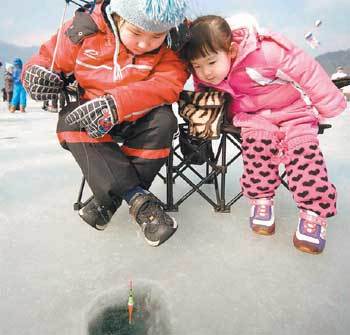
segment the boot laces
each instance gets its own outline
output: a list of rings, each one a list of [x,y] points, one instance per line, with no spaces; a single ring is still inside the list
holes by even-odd
[[[257,216],[265,218],[268,217],[270,208],[273,204],[273,202],[271,199],[263,198],[261,199],[252,199],[251,202],[255,207],[256,212]]]
[[[303,223],[304,228],[308,233],[313,234],[315,233],[317,228],[317,224],[315,222],[304,220]]]
[[[147,225],[148,224],[156,225],[163,224],[168,224],[168,220],[167,219],[168,215],[166,214],[161,206],[158,201],[153,201],[151,200],[146,203],[141,211],[142,215],[146,220]]]
[[[255,208],[257,208],[257,212],[258,216],[264,217],[267,216],[267,206],[265,205],[259,205]]]

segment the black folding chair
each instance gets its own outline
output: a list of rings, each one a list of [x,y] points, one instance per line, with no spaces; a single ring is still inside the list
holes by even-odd
[[[197,193],[206,201],[211,205],[216,212],[228,213],[233,205],[243,196],[241,190],[227,200],[226,176],[229,168],[235,163],[242,154],[240,129],[232,125],[227,122],[223,122],[220,128],[220,138],[217,140],[203,140],[189,136],[188,126],[185,122],[179,125],[179,136],[174,142],[168,158],[165,165],[165,174],[159,171],[158,175],[166,185],[166,200],[161,202],[166,211],[178,211],[180,205],[193,194]],[[84,201],[82,199],[85,186],[85,178],[83,177],[81,182],[77,200],[74,204],[74,210],[78,210],[83,207],[90,201],[91,197]],[[186,183],[191,188],[175,200],[175,184],[180,179]],[[319,126],[319,133],[323,134],[324,130],[332,126],[324,123]],[[286,172],[283,172],[280,177],[283,185],[288,189],[288,185],[285,180]],[[203,185],[214,185],[209,191]],[[224,108],[228,107],[227,100]],[[211,196],[214,190],[215,196]]]
[[[220,131],[221,135],[216,148],[214,149],[213,140],[200,140],[186,136],[187,124],[180,124],[180,131],[179,142],[173,148],[169,157],[167,165],[167,200],[165,208],[169,211],[177,211],[180,205],[194,193],[196,192],[213,207],[216,212],[228,212],[233,204],[242,196],[241,192],[235,195],[230,201],[226,202],[226,176],[229,166],[235,162],[241,155],[241,142],[239,129],[231,125],[223,124]],[[189,185],[190,189],[178,199],[174,201],[174,184],[179,177]],[[214,188],[215,199],[201,187],[206,184],[212,184]],[[229,158],[227,157],[228,151],[227,145],[232,145],[234,150]],[[205,166],[205,172],[199,170],[198,166]],[[177,164],[173,163],[175,158]]]
[[[160,172],[158,175],[166,185],[166,201],[160,200],[166,211],[178,211],[179,206],[194,193],[196,192],[204,199],[218,212],[229,212],[232,205],[243,195],[240,191],[230,200],[226,202],[226,176],[229,166],[233,164],[241,155],[242,150],[241,146],[240,129],[226,123],[221,125],[220,134],[220,138],[217,143],[217,148],[213,148],[213,141],[209,140],[201,140],[188,136],[188,125],[184,123],[179,125],[180,134],[177,141],[173,145],[165,165],[165,174]],[[174,185],[179,177],[183,180],[190,186],[190,190],[188,191],[175,201],[174,197]],[[84,201],[82,200],[85,183],[85,178],[83,177],[81,182],[77,200],[74,204],[74,209],[78,210],[86,205],[90,201],[91,197]],[[201,186],[206,184],[214,185],[215,199]],[[228,147],[230,144],[234,149],[232,156],[228,157]],[[199,171],[198,166],[205,165],[205,173]],[[228,101],[226,101],[225,108],[228,108]],[[188,171],[191,175],[187,175]]]
[[[187,124],[180,124],[180,133],[179,142],[173,148],[169,157],[166,168],[167,200],[164,206],[167,211],[178,211],[180,205],[194,193],[196,192],[213,207],[216,212],[226,213],[230,212],[231,206],[237,202],[243,195],[241,191],[234,195],[227,201],[227,197],[226,176],[230,167],[242,154],[240,129],[228,123],[223,123],[220,130],[221,135],[216,149],[213,149],[212,141],[208,141],[188,138],[186,134]],[[176,200],[174,198],[174,184],[179,177],[189,185],[190,189]],[[213,183],[215,194],[215,200],[210,195],[212,192],[204,190],[203,185]],[[323,134],[326,129],[332,126],[328,124],[320,124],[318,133]],[[280,176],[281,182],[288,190],[288,182],[285,180],[286,170]],[[196,166],[205,164],[205,174],[201,173]],[[175,159],[178,163],[173,163]],[[187,171],[190,175],[186,174]]]

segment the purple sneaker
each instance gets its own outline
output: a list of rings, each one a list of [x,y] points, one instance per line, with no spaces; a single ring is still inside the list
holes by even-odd
[[[270,235],[274,234],[275,230],[275,225],[274,208],[273,199],[269,198],[263,198],[259,199],[250,199],[252,205],[251,209],[250,222],[250,226],[253,231],[258,234],[263,235]]]
[[[298,226],[293,238],[293,242],[295,247],[301,251],[314,254],[318,254],[322,252],[325,246],[326,240],[326,232],[327,224],[326,219],[322,218],[315,213],[311,211],[301,210],[300,215]]]

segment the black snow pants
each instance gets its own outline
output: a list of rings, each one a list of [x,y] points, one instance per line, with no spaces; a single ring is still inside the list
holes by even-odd
[[[134,122],[125,122],[116,126],[104,137],[97,139],[89,137],[85,130],[76,125],[70,126],[65,123],[65,118],[69,112],[77,107],[79,103],[71,103],[60,112],[57,128],[57,136],[63,148],[71,152],[82,171],[98,203],[103,206],[112,207],[116,202],[120,202],[122,195],[127,191],[137,186],[148,189],[169,155],[174,134],[177,129],[177,120],[170,106],[166,105],[153,109],[143,117]]]

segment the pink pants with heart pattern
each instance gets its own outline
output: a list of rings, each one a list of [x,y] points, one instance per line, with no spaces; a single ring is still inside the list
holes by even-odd
[[[242,141],[244,170],[240,181],[244,195],[251,199],[266,198],[272,198],[281,182],[278,168],[280,163],[284,163],[287,175],[288,185],[294,200],[299,208],[313,211],[324,218],[336,215],[336,188],[328,179],[327,170],[323,155],[319,147],[319,142],[316,135],[310,134],[286,140],[283,132],[274,132],[261,130],[250,130],[247,132],[242,132]]]

